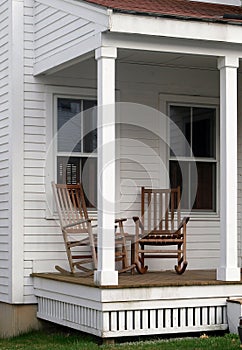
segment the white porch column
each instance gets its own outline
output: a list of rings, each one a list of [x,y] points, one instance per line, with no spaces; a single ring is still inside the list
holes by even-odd
[[[96,50],[95,55],[97,62],[97,73],[98,117],[98,268],[94,275],[94,280],[97,285],[118,285],[118,273],[115,269],[115,242],[114,231],[115,209],[115,60],[117,56],[117,49],[112,47],[102,47]]]
[[[238,266],[238,254],[237,231],[237,92],[237,69],[239,65],[238,57],[232,57],[220,57],[218,60],[218,68],[220,71],[220,217],[220,265],[217,271],[217,279],[225,281],[236,281],[240,280],[240,269]]]

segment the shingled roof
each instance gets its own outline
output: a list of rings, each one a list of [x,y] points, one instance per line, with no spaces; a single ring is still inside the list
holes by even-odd
[[[85,0],[86,2],[91,3],[112,9],[117,12],[129,13],[156,16],[173,17],[178,18],[221,22],[237,24],[242,24],[242,7],[238,6],[225,5],[185,0]]]

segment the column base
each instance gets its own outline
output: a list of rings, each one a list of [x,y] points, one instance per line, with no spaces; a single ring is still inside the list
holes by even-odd
[[[98,270],[94,272],[94,283],[99,286],[112,285],[118,285],[118,271],[106,271]]]
[[[241,279],[241,274],[240,269],[239,267],[235,268],[231,268],[219,267],[217,270],[217,280],[226,281],[240,281]]]

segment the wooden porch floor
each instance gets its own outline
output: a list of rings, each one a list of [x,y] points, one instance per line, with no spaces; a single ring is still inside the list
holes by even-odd
[[[127,272],[119,275],[119,284],[116,286],[105,286],[99,287],[95,285],[93,280],[93,276],[86,277],[80,276],[74,276],[62,275],[59,273],[35,273],[31,276],[35,277],[39,277],[53,280],[66,282],[94,287],[99,288],[132,288],[172,286],[182,286],[215,285],[221,285],[242,284],[242,280],[237,282],[232,282],[216,281],[216,270],[188,270],[182,275],[177,275],[175,271],[160,271],[154,272],[149,271],[145,274],[141,275],[136,273],[132,275],[130,272]]]

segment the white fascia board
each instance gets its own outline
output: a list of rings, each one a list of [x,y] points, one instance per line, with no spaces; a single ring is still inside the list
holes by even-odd
[[[236,56],[242,59],[242,48],[241,44],[233,44],[229,43],[208,41],[200,40],[193,40],[176,38],[134,34],[133,35],[120,33],[102,33],[102,46],[113,46],[122,49],[140,50],[149,51],[163,52],[183,54],[188,54],[213,56]]]
[[[209,41],[214,41],[232,43],[242,43],[242,25],[236,25],[201,21],[173,19],[158,17],[137,15],[117,13],[111,13],[110,16],[111,26],[110,31],[115,32],[133,34],[139,34],[174,38],[191,39]]]
[[[10,98],[9,102],[10,108],[10,147],[9,151],[10,163],[10,175],[11,227],[11,266],[9,266],[11,273],[11,282],[10,303],[24,303],[24,208],[24,120],[24,60],[23,62],[24,52],[23,46],[24,38],[24,0],[12,1],[11,8],[11,20],[10,59],[10,84],[9,88],[10,94]]]
[[[37,0],[38,3],[45,5],[52,8],[57,9],[63,12],[83,18],[105,27],[108,29],[110,25],[109,20],[109,16],[111,12],[110,10],[104,7],[88,4],[82,1],[72,0]]]
[[[34,76],[41,74],[49,74],[54,73],[64,68],[65,68],[89,58],[91,54],[94,55],[94,50],[101,46],[101,32],[65,50],[55,54],[54,55],[34,64]]]

